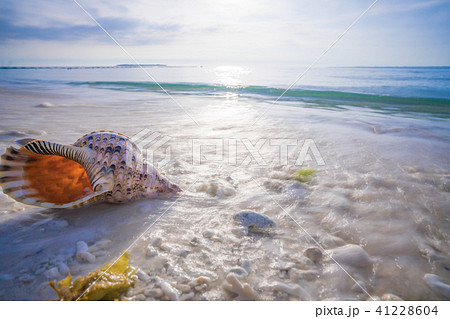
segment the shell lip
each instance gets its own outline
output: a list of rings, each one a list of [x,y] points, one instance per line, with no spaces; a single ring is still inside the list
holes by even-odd
[[[25,145],[35,141],[37,141],[37,139],[31,138],[26,138],[18,140],[14,141],[17,142],[15,143],[21,146],[25,146]]]

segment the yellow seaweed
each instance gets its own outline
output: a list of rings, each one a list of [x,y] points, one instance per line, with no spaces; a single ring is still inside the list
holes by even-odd
[[[125,252],[115,263],[109,263],[101,268],[82,277],[78,276],[72,282],[72,278],[70,274],[65,278],[56,284],[56,280],[48,284],[56,291],[59,300],[84,300],[88,301],[103,300],[118,300],[130,287],[134,286],[136,279],[136,269],[128,265],[129,259],[129,253]]]
[[[292,179],[294,179],[302,183],[307,183],[311,181],[313,176],[316,174],[316,170],[314,169],[300,169],[292,175]]]

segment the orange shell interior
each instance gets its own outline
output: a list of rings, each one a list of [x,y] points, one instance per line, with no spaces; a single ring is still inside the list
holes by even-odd
[[[29,186],[37,191],[40,201],[57,204],[66,204],[82,198],[94,192],[91,185],[85,170],[81,165],[74,161],[60,156],[52,155],[43,155],[33,154],[33,160],[26,162],[24,169],[25,177],[30,184]]]

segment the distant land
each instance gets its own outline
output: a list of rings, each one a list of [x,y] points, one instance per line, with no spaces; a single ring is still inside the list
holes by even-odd
[[[116,67],[132,67],[130,68],[137,67],[167,67],[167,65],[165,64],[118,64],[120,65],[116,65]]]

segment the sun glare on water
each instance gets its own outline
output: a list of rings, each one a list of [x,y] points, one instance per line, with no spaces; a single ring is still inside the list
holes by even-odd
[[[247,86],[242,78],[242,76],[249,74],[250,70],[247,68],[239,66],[219,66],[212,69],[217,78],[217,83],[226,87],[231,88],[238,88]]]

